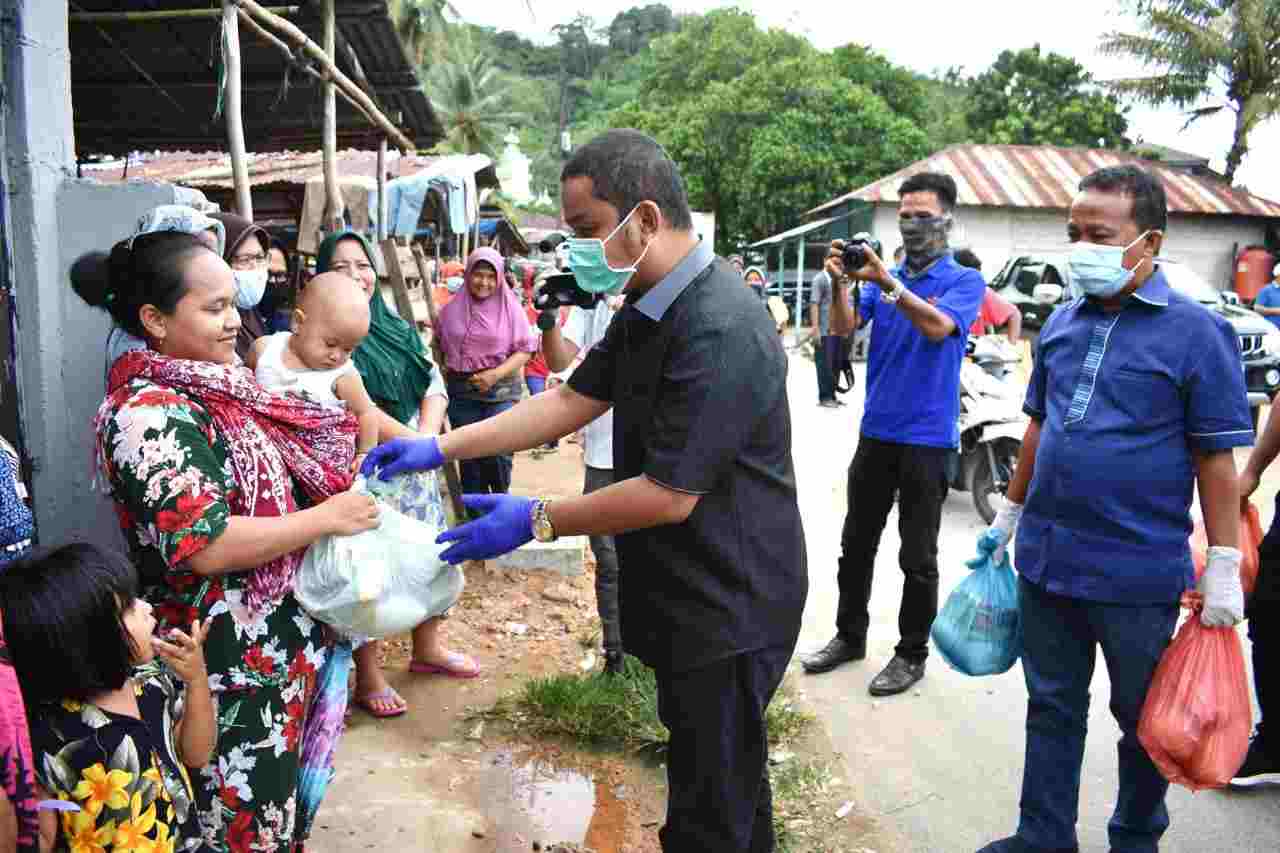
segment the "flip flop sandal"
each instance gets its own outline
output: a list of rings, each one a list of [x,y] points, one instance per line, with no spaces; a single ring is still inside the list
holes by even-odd
[[[405,714],[408,709],[404,700],[393,687],[388,687],[383,690],[355,698],[353,704],[376,718],[382,719],[398,717]],[[374,704],[394,705],[397,701],[401,707],[388,710],[381,710]]]
[[[465,679],[474,678],[480,675],[481,670],[479,664],[468,655],[452,652],[449,655],[449,661],[447,665],[434,664],[415,660],[411,660],[409,667],[410,672],[420,674],[443,675],[454,678]]]

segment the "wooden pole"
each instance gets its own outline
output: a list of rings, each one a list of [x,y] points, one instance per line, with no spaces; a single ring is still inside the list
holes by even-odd
[[[349,101],[363,112],[388,138],[402,153],[410,153],[416,150],[411,140],[384,115],[370,97],[348,77],[338,69],[332,58],[332,53],[328,53],[291,22],[271,13],[254,0],[236,0],[241,9],[269,30],[273,31],[285,41],[294,45],[303,54],[315,62],[321,75],[332,82],[335,88]],[[290,52],[289,58],[292,62],[294,58]]]
[[[424,252],[419,244],[414,242],[411,249],[421,277],[423,294],[426,300],[429,318],[432,328],[431,347],[436,369],[444,372],[445,362],[438,334],[438,313],[434,300]],[[456,519],[456,524],[466,521],[466,512],[462,500],[462,490],[459,472],[456,461],[447,460],[444,466],[446,486]],[[447,414],[442,427],[442,434],[447,433],[450,427]],[[436,268],[439,268],[439,244],[437,240]],[[437,231],[441,226],[437,223]]]
[[[139,23],[160,22],[187,19],[204,19],[221,17],[225,11],[215,8],[198,8],[196,9],[180,9],[126,12],[70,12],[68,19],[70,24]],[[276,15],[297,15],[300,6],[283,6],[265,7],[266,11]]]
[[[322,155],[325,198],[324,229],[330,232],[341,230],[344,206],[338,181],[336,134],[336,90],[333,81],[322,83],[323,106]],[[336,31],[335,0],[321,0],[323,47],[325,53],[332,61],[336,48]]]
[[[386,161],[388,149],[387,139],[383,137],[379,142],[377,153],[377,183],[377,238],[379,242],[386,239],[389,233],[387,220],[388,216],[387,176]]]
[[[228,144],[232,168],[236,212],[249,221],[253,221],[253,214],[242,117],[241,98],[241,67],[238,13],[235,0],[222,0],[223,35],[225,43],[225,98],[224,105]]]

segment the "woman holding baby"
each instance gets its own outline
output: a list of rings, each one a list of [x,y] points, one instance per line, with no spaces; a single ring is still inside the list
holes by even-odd
[[[389,309],[378,290],[373,250],[363,236],[350,230],[332,235],[322,242],[317,255],[317,273],[340,272],[350,276],[363,290],[369,305],[369,332],[351,356],[370,396],[385,419],[378,437],[383,441],[399,436],[435,435],[440,431],[450,399],[441,370],[430,364],[418,330]],[[446,648],[442,636],[443,617],[428,620],[413,631],[413,649],[409,672],[470,679],[480,674],[480,666],[471,656]],[[387,680],[378,663],[379,642],[368,642],[355,651],[356,678],[355,703],[376,717],[385,718],[405,714],[408,705]]]
[[[294,851],[300,738],[318,670],[332,645],[325,631],[301,610],[293,595],[293,580],[306,545],[327,534],[348,535],[376,527],[378,514],[372,497],[345,492],[355,448],[355,418],[304,398],[269,395],[237,361],[236,339],[241,323],[232,268],[194,235],[162,230],[117,243],[108,254],[90,253],[72,265],[72,285],[85,301],[108,312],[119,327],[147,344],[122,355],[110,369],[107,394],[95,423],[98,457],[131,551],[163,629],[189,629],[196,618],[209,623],[205,652],[211,687],[218,701],[218,738],[213,761],[192,779],[204,843],[217,850]]]

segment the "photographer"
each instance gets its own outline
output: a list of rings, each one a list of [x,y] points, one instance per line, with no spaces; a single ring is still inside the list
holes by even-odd
[[[569,309],[568,321],[557,323],[555,309],[541,311],[538,317],[538,325],[542,332],[542,351],[550,368],[557,373],[567,370],[599,342],[603,341],[614,316],[622,306],[622,297],[611,296],[597,300],[591,309],[576,305]],[[594,535],[588,538],[597,563],[595,585],[598,612],[601,623],[603,653],[606,673],[618,675],[623,672],[623,649],[618,610],[618,558],[613,536]],[[584,462],[585,466],[583,494],[590,494],[613,483],[613,414],[611,410],[583,427]]]
[[[832,327],[835,334],[846,334],[874,319],[867,371],[867,393],[858,446],[848,474],[848,507],[842,537],[838,576],[837,634],[826,647],[802,660],[807,671],[817,674],[865,657],[874,564],[880,538],[896,494],[899,506],[900,560],[905,579],[899,617],[901,637],[892,660],[869,684],[873,697],[903,693],[923,677],[938,594],[937,543],[946,484],[945,459],[958,444],[959,372],[967,331],[975,319],[985,286],[980,274],[957,264],[947,246],[957,189],[950,175],[922,172],[905,180],[900,188],[899,225],[905,250],[905,263],[889,271],[868,242],[853,240],[844,255],[857,248],[863,267],[846,271],[842,259],[834,262],[835,271],[876,286],[861,286],[858,304],[853,311],[844,297],[833,299]]]

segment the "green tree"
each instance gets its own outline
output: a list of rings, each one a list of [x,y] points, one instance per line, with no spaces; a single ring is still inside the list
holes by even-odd
[[[1249,151],[1249,134],[1264,122],[1280,114],[1280,4],[1274,0],[1166,0],[1132,3],[1141,21],[1141,33],[1112,32],[1103,37],[1101,48],[1105,53],[1136,58],[1152,73],[1110,82],[1113,90],[1153,105],[1170,104],[1189,111],[1187,124],[1228,109],[1235,114],[1232,142],[1227,152],[1225,178],[1230,182]]]
[[[929,118],[928,81],[922,76],[901,66],[897,66],[868,46],[849,44],[833,50],[832,56],[835,66],[843,78],[865,87],[882,98],[895,112],[920,124],[926,123]]]
[[[500,147],[501,138],[510,126],[523,123],[526,115],[512,107],[510,82],[494,64],[488,54],[474,45],[469,38],[458,38],[453,43],[446,57],[434,65],[427,74],[426,92],[439,115],[446,132],[446,142],[450,149],[460,153],[484,153],[493,156]]]
[[[669,7],[662,4],[650,4],[643,7],[633,7],[616,15],[607,30],[610,50],[626,56],[635,56],[648,48],[653,38],[679,30],[679,23]]]
[[[449,19],[458,20],[459,13],[449,0],[389,0],[388,9],[399,38],[407,47],[415,65],[419,65],[441,54],[451,25]]]
[[[764,236],[794,224],[801,212],[855,186],[875,180],[929,153],[929,141],[915,120],[896,110],[868,85],[851,82],[843,73],[840,61],[783,32],[758,30],[751,15],[731,9],[686,20],[678,34],[654,41],[652,67],[633,99],[608,115],[608,125],[636,127],[653,135],[680,165],[694,208],[715,212],[721,250],[735,248],[739,240]]]
[[[1127,120],[1116,96],[1101,90],[1087,71],[1075,60],[1051,52],[1042,54],[1039,45],[1017,51],[1003,51],[989,69],[969,81],[966,122],[974,142],[1128,148]]]

